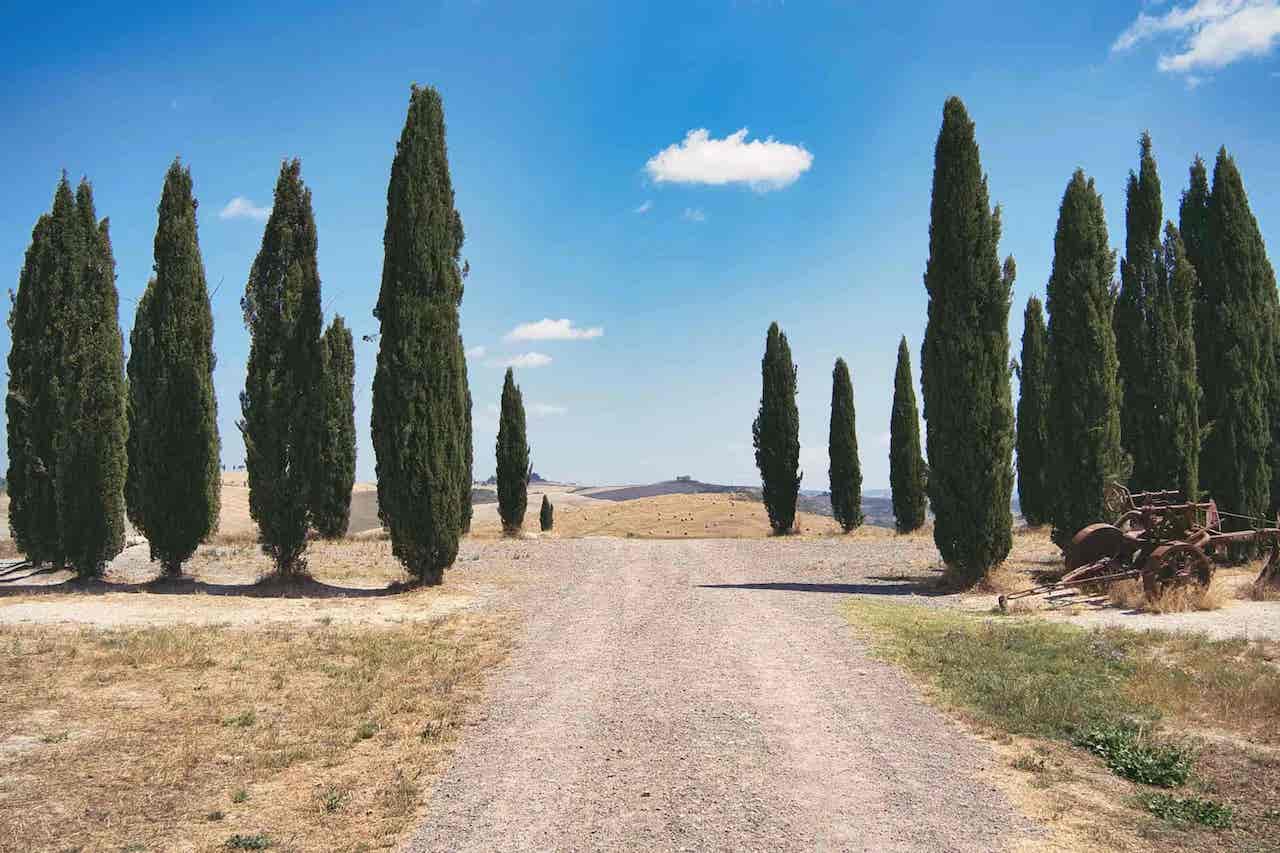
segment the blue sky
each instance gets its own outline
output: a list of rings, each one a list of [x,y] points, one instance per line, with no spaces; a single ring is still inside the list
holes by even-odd
[[[1191,158],[1226,145],[1238,159],[1264,239],[1280,247],[1280,8],[1279,0],[1187,0],[1183,3],[1085,2],[1076,4],[716,2],[650,4],[423,2],[356,11],[350,5],[221,3],[209,11],[163,6],[25,7],[9,13],[0,38],[0,275],[14,288],[33,223],[48,206],[61,169],[93,180],[100,214],[111,217],[125,335],[151,269],[156,207],[164,173],[175,154],[191,166],[200,207],[200,237],[215,310],[216,381],[225,463],[243,460],[236,420],[248,345],[238,306],[282,157],[299,157],[314,199],[326,315],[342,313],[357,335],[374,332],[388,174],[412,82],[436,85],[445,100],[451,166],[471,270],[461,316],[471,367],[479,478],[491,474],[503,361],[551,362],[516,370],[527,403],[534,468],[547,476],[594,483],[650,481],[685,473],[719,482],[756,482],[749,429],[759,398],[759,362],[767,326],[775,318],[788,334],[798,366],[804,488],[825,488],[831,362],[844,355],[853,371],[865,488],[887,486],[887,434],[897,340],[907,334],[916,368],[925,319],[924,270],[933,148],[946,96],[960,95],[974,118],[993,197],[1004,209],[1003,253],[1015,254],[1019,270],[1010,325],[1015,357],[1025,299],[1048,279],[1058,203],[1072,170],[1083,166],[1103,191],[1113,247],[1123,245],[1124,186],[1143,128],[1153,134],[1168,217],[1173,217]],[[374,345],[357,341],[358,476],[373,477],[368,421]],[[509,339],[517,326],[566,318],[577,339],[549,340],[564,324],[543,324],[541,339]]]

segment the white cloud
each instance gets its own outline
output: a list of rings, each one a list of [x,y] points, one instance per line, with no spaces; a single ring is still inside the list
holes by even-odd
[[[242,196],[236,196],[226,204],[219,214],[220,219],[246,218],[264,222],[269,216],[271,209],[257,206],[250,200]]]
[[[527,407],[529,412],[535,416],[549,416],[562,415],[567,413],[566,407],[554,404],[540,403],[532,403]]]
[[[575,328],[570,320],[566,318],[556,320],[545,318],[536,322],[519,324],[505,336],[508,341],[555,340],[584,340],[602,337],[604,333],[603,327]]]
[[[743,128],[723,139],[712,138],[706,129],[691,129],[682,142],[670,145],[651,158],[646,164],[647,173],[657,182],[721,185],[733,183],[744,183],[761,192],[783,188],[791,184],[812,166],[813,155],[802,146],[780,142],[772,138],[746,141],[748,130]]]
[[[698,223],[706,222],[706,215],[701,209],[695,208],[686,208],[683,213],[682,216],[685,220]]]
[[[1186,73],[1199,69],[1218,69],[1244,58],[1269,54],[1280,39],[1280,0],[1196,0],[1191,5],[1174,7],[1164,14],[1149,15],[1144,12],[1113,42],[1112,52],[1121,52],[1162,35],[1174,35],[1180,42],[1175,52],[1161,54],[1156,64],[1160,71]]]
[[[633,210],[637,214],[645,214],[651,210],[653,206],[653,202],[650,200],[646,200]]]
[[[467,349],[465,354],[469,358],[480,358],[484,357],[487,351],[486,347],[482,345],[478,345]]]
[[[505,360],[500,360],[496,362],[491,362],[494,366],[531,369],[548,365],[552,363],[552,357],[538,352],[529,352],[514,356]]]

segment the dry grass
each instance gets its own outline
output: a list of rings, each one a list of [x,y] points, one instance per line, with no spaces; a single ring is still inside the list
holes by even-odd
[[[348,851],[392,848],[418,819],[426,790],[447,755],[461,712],[478,696],[484,671],[505,656],[510,626],[498,617],[471,614],[380,629],[329,625],[242,630],[184,626],[110,631],[56,627],[0,629],[0,802],[0,850],[222,850],[231,835],[267,835],[274,850]]]
[[[1280,601],[1280,586],[1265,584],[1250,583],[1239,587],[1240,597],[1255,601],[1267,601],[1269,602]]]
[[[1224,592],[1220,583],[1216,580],[1207,587],[1194,584],[1167,586],[1154,598],[1148,596],[1139,579],[1128,579],[1109,584],[1106,591],[1108,602],[1115,606],[1132,610],[1139,610],[1157,614],[1220,610],[1224,603]]]

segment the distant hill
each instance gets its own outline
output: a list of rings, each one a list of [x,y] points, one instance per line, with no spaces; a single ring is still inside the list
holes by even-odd
[[[531,483],[543,483],[552,482],[545,479],[535,471],[531,473],[529,481]],[[481,485],[492,486],[497,486],[497,481],[496,474],[491,476],[482,482]]]

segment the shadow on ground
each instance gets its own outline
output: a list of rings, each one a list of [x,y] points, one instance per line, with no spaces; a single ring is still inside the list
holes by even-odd
[[[41,584],[21,583],[33,577],[65,571],[54,567],[40,567],[20,576],[0,578],[0,597],[20,595],[65,593],[99,595],[114,593],[142,593],[168,595],[205,595],[256,598],[355,599],[393,596],[417,588],[417,583],[395,583],[379,588],[344,587],[325,583],[310,577],[283,578],[270,577],[252,584],[216,584],[185,577],[173,578],[161,577],[144,583],[123,583],[94,579],[72,578],[59,583]]]

